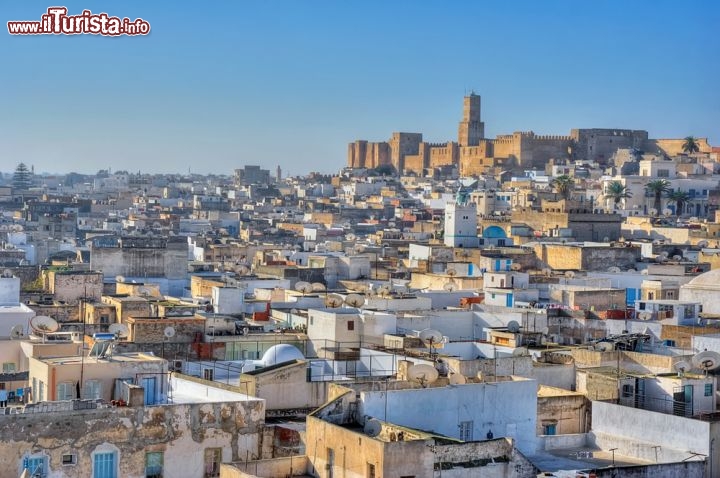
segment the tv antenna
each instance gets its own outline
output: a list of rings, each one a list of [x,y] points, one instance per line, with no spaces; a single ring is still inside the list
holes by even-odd
[[[175,328],[171,326],[169,326],[165,328],[163,332],[165,338],[169,339],[175,336],[176,332]]]
[[[433,366],[426,364],[416,364],[409,367],[407,374],[409,380],[420,384],[424,388],[438,379],[439,375],[438,371]]]
[[[699,353],[692,357],[692,362],[695,367],[700,369],[704,371],[706,376],[708,371],[716,369],[720,367],[720,354],[716,352],[712,351],[704,351]]]
[[[379,435],[382,431],[382,423],[378,420],[374,418],[366,420],[364,425],[363,430],[365,434],[371,437],[375,437]]]
[[[114,323],[109,326],[108,332],[113,334],[119,338],[127,338],[129,334],[129,329],[127,325],[120,323]]]
[[[333,308],[337,308],[339,307],[343,304],[344,300],[340,295],[335,294],[331,294],[326,297],[325,302],[326,307]]]
[[[60,326],[56,320],[48,316],[39,315],[34,317],[30,320],[30,326],[33,331],[41,335],[53,333],[59,330]]]
[[[359,294],[349,294],[345,299],[345,303],[350,306],[353,307],[357,307],[355,308],[362,306],[365,302],[365,297]]]
[[[16,340],[24,338],[25,334],[24,331],[23,326],[18,324],[13,327],[10,331],[10,337],[12,340]]]
[[[303,281],[300,281],[295,284],[295,290],[303,294],[304,297],[304,295],[313,291],[313,287],[311,283]]]

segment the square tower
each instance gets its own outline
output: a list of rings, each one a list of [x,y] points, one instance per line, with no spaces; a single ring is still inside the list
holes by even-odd
[[[458,201],[449,203],[445,207],[444,230],[444,245],[451,247],[475,248],[479,246],[479,241],[477,231],[477,212],[476,203],[471,203]]]
[[[484,124],[481,120],[481,97],[473,93],[464,97],[463,108],[463,116],[462,120],[459,124],[458,133],[458,142],[460,146],[477,146],[484,137]]]

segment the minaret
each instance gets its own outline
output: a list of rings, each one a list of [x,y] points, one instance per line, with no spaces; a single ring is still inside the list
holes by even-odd
[[[481,120],[481,97],[473,92],[468,96],[464,96],[463,109],[463,120],[459,123],[458,134],[458,142],[460,146],[477,146],[484,137],[484,124]]]
[[[444,245],[451,247],[460,247],[471,248],[478,247],[479,241],[477,231],[477,207],[475,203],[470,202],[468,194],[461,187],[456,196],[456,200],[447,204],[445,208],[444,229]]]
[[[278,165],[276,171],[276,179],[278,182],[281,181],[282,178],[281,173],[282,173],[280,165]]]

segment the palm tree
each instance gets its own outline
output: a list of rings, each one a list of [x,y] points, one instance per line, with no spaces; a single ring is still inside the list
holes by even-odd
[[[562,175],[555,178],[551,181],[551,185],[556,191],[559,194],[565,199],[569,199],[573,191],[574,187],[574,179],[567,175]]]
[[[690,154],[695,153],[700,151],[699,143],[696,138],[692,136],[684,137],[684,142],[682,146],[683,152]]]
[[[647,194],[654,197],[654,208],[658,216],[661,213],[662,203],[662,196],[670,191],[670,184],[668,180],[662,179],[657,179],[659,180],[654,180],[645,185],[645,189]]]
[[[672,192],[668,196],[669,202],[672,202],[676,204],[676,214],[679,218],[683,212],[685,204],[691,199],[688,193],[684,191],[677,190]]]
[[[617,210],[619,203],[625,199],[628,199],[632,197],[632,193],[627,190],[627,186],[623,185],[620,181],[612,181],[607,185],[605,193],[605,197],[613,200],[614,205],[614,209]]]

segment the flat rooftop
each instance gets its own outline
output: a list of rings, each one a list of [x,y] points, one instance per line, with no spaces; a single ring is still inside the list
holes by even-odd
[[[143,362],[164,362],[165,360],[156,356],[144,353],[128,353],[124,354],[115,354],[100,358],[93,356],[71,356],[47,358],[41,359],[41,361],[50,365],[80,364],[81,363],[87,364],[115,362],[134,362],[138,363]]]

